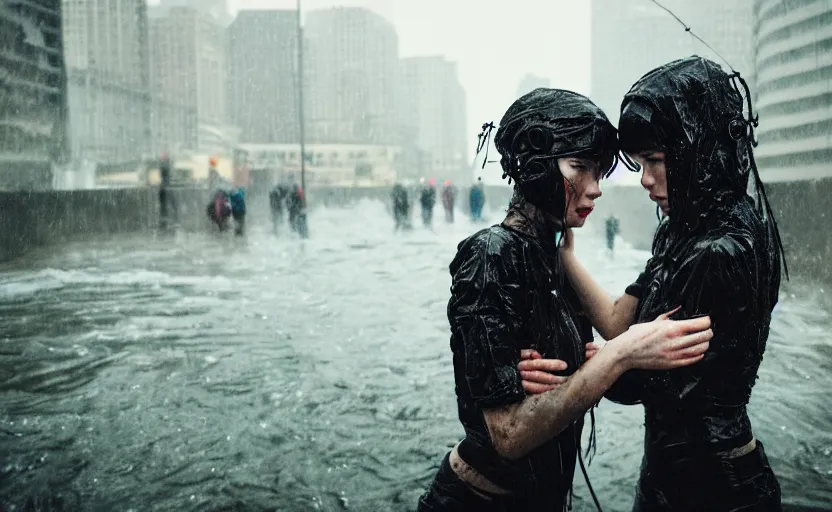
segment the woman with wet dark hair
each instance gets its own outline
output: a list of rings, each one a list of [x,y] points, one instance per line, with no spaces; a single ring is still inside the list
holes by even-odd
[[[712,317],[714,337],[702,363],[685,368],[657,372],[627,371],[605,396],[621,403],[645,405],[645,450],[634,511],[780,511],[780,489],[761,444],[753,435],[746,409],[768,339],[771,312],[778,299],[783,248],[753,157],[755,118],[749,104],[746,118],[743,91],[748,98],[748,88],[738,73],[729,75],[716,64],[702,57],[690,57],[657,68],[640,79],[623,99],[619,130],[622,149],[642,165],[642,184],[664,216],[654,238],[653,255],[642,274],[620,299],[613,303],[575,259],[569,235],[562,255],[564,265],[583,306],[602,337],[612,339],[634,322],[643,321],[678,305],[682,307],[673,318],[692,318],[704,314]],[[755,197],[748,194],[749,178],[754,178]]]
[[[638,325],[610,341],[604,350],[585,363],[585,344],[593,339],[590,325],[577,312],[578,305],[560,267],[557,239],[567,227],[581,227],[600,195],[599,180],[612,169],[618,150],[616,131],[600,109],[583,96],[564,90],[538,89],[518,99],[503,116],[495,141],[505,175],[515,181],[515,194],[505,220],[462,241],[450,268],[452,276],[451,298],[448,306],[458,411],[466,436],[444,459],[428,491],[420,499],[418,510],[477,511],[566,510],[574,476],[584,415],[622,373],[629,369],[670,369],[697,363],[707,348],[710,335],[708,318],[675,322],[657,314],[657,320]],[[521,349],[533,349],[549,361],[520,370]],[[543,370],[559,372],[541,379],[541,383],[524,387],[523,378]],[[488,125],[481,147],[487,144],[492,125]]]

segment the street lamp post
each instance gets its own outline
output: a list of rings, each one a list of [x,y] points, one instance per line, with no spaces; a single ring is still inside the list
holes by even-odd
[[[303,191],[304,203],[308,194],[305,179],[305,135],[304,110],[304,96],[303,92],[304,86],[303,38],[301,14],[301,0],[297,0],[297,16],[298,72],[298,101],[299,123],[300,148],[301,170],[301,187]]]

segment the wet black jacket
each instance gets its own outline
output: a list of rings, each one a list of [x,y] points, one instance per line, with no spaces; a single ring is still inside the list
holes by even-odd
[[[288,211],[293,215],[300,213],[304,206],[303,193],[298,185],[293,185],[288,192],[285,199]]]
[[[665,372],[627,372],[607,396],[622,403],[644,403],[646,418],[646,456],[648,463],[668,463],[693,454],[711,454],[742,446],[753,438],[746,409],[767,342],[772,310],[777,300],[780,281],[780,260],[770,223],[746,191],[750,169],[748,141],[729,135],[729,124],[742,113],[742,99],[716,64],[696,56],[672,63],[648,74],[633,86],[623,102],[621,136],[626,144],[630,131],[625,125],[645,113],[646,126],[656,130],[666,146],[670,214],[656,232],[652,256],[639,280],[626,291],[640,299],[636,320],[644,323],[680,304],[682,308],[674,319],[708,314],[712,317],[714,336],[704,361],[689,367]]]
[[[169,187],[171,184],[171,164],[169,160],[162,160],[160,163],[160,183],[162,187]]]
[[[284,205],[285,202],[290,193],[289,188],[285,185],[278,185],[273,187],[269,193],[270,208],[272,212],[279,213],[283,211]]]
[[[435,187],[430,186],[422,188],[420,195],[420,201],[422,208],[427,209],[433,208],[435,204],[436,200],[436,191]]]
[[[409,206],[408,197],[407,192],[403,186],[399,185],[394,185],[391,195],[392,198],[394,211],[399,212],[406,212]]]
[[[568,374],[575,371],[584,361],[584,344],[592,339],[592,328],[585,316],[579,316],[575,311],[576,298],[563,276],[554,242],[545,246],[536,239],[502,226],[494,226],[479,232],[461,243],[450,267],[452,278],[452,295],[448,306],[459,418],[467,434],[459,449],[462,458],[493,482],[526,497],[541,510],[560,510],[571,487],[583,421],[578,421],[552,440],[521,459],[512,461],[501,458],[495,451],[485,424],[483,409],[496,408],[522,401],[526,396],[517,366],[522,348],[535,348],[546,358],[560,358],[569,364]]]

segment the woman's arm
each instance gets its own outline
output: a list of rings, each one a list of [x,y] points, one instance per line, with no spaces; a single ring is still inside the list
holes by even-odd
[[[674,322],[663,315],[653,322],[635,325],[622,335],[610,341],[604,349],[598,352],[561,385],[545,393],[529,396],[519,402],[492,409],[484,409],[484,415],[492,441],[497,452],[506,459],[518,459],[555,437],[584,414],[592,405],[596,403],[621,375],[629,369],[671,369],[691,365],[701,360],[711,338],[710,321],[707,317]]]
[[[574,253],[573,236],[570,228],[567,233],[560,251],[564,268],[575,291],[583,307],[593,326],[605,340],[611,340],[626,331],[633,321],[635,312],[639,299],[626,293],[615,300],[601,288],[579,261]]]
[[[527,394],[540,394],[555,389],[567,381],[567,377],[555,375],[551,372],[558,372],[566,369],[566,363],[556,359],[544,359],[537,351],[530,349],[523,349],[521,353],[521,361],[518,365],[522,379],[522,386]],[[626,405],[633,405],[641,402],[645,384],[648,373],[642,370],[630,370],[621,375],[609,389],[605,392],[604,397],[614,402]],[[606,345],[594,342],[586,344],[586,358],[587,362],[598,353]]]

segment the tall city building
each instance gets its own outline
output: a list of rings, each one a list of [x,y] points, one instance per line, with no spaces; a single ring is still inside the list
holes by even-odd
[[[43,0],[39,2],[0,2],[0,189],[43,189],[52,187],[52,172],[54,165],[65,162],[67,156],[66,131],[66,78],[61,31],[62,13],[60,0]]]
[[[297,51],[297,10],[245,10],[240,12],[228,28],[229,48],[229,112],[232,123],[240,128],[240,141],[244,143],[295,143],[299,142]]]
[[[63,0],[64,23],[63,34],[68,83],[69,133],[72,160],[77,164],[82,161],[92,162],[100,169],[122,170],[135,168],[150,153],[150,107],[147,44],[147,9],[145,0]]]
[[[650,1],[592,0],[592,81],[590,97],[604,110],[613,122],[617,123],[621,101],[633,83],[651,69],[674,60],[696,54],[713,60],[721,65],[726,65],[717,55],[688,33],[668,12]],[[729,2],[721,0],[703,0],[695,2],[684,0],[665,0],[661,3],[673,12],[746,78],[753,90],[754,57],[753,52],[752,0],[736,0]]]
[[[309,142],[382,144],[399,143],[402,134],[397,122],[397,100],[398,36],[391,22],[370,10],[362,8],[337,7],[329,9],[313,11],[307,14],[304,26],[305,73],[305,117]]]
[[[767,181],[789,180],[828,177],[832,176],[832,65],[832,3],[820,0],[789,2],[770,0],[756,0],[754,7],[754,27],[757,44],[756,49],[756,109],[760,119],[757,135],[760,144],[755,153],[762,178]]]
[[[528,73],[523,78],[518,85],[517,94],[518,98],[538,88],[551,88],[551,81],[547,78]]]
[[[156,146],[171,152],[221,153],[229,151],[236,141],[226,116],[227,84],[226,42],[224,29],[211,16],[187,7],[173,7],[162,11],[151,11],[150,30],[151,61],[150,68],[151,93],[153,97],[153,129]]]
[[[228,9],[227,0],[161,0],[157,9],[162,13],[171,8],[178,7],[186,7],[191,8],[203,14],[210,16],[222,26],[227,26],[231,23],[232,19]]]
[[[449,178],[458,181],[467,182],[471,175],[467,161],[466,133],[466,95],[458,77],[457,64],[439,56],[401,58],[400,82],[401,86],[400,110],[405,137],[399,172],[400,178],[419,178],[429,174],[441,179]]]

